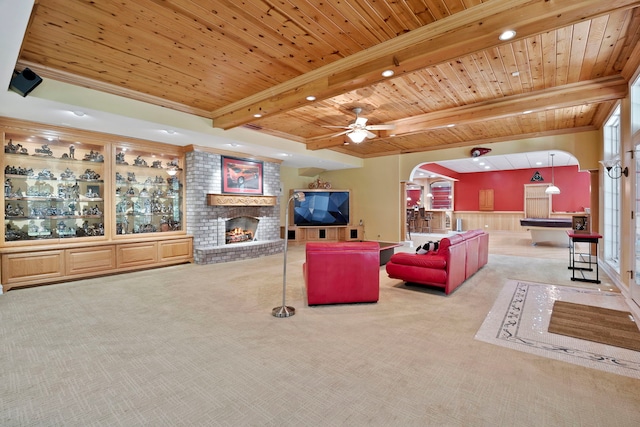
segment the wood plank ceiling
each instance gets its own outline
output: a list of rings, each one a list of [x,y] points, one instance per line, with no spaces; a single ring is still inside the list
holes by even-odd
[[[240,125],[305,143],[311,149],[327,148],[360,157],[412,152],[600,128],[614,103],[627,94],[627,83],[640,63],[640,1],[622,0],[322,0],[221,0],[213,2],[190,0],[121,0],[117,1],[61,0],[37,0],[16,68],[29,67],[42,76],[133,98],[213,119],[213,126],[228,129]],[[323,126],[345,126],[353,121],[354,107],[358,106],[370,124],[395,123],[395,130],[375,132],[377,137],[358,144],[345,145],[347,137]],[[500,32],[515,29],[516,37],[508,42],[498,40]],[[396,72],[390,79],[380,75],[386,68]],[[313,94],[315,102],[304,99]]]

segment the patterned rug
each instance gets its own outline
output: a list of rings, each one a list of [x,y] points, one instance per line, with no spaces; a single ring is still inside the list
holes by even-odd
[[[564,301],[624,311],[628,310],[624,297],[619,293],[564,286],[558,286],[520,281],[508,281],[505,285],[476,335],[477,340],[549,358],[625,376],[640,379],[640,352],[634,351],[547,332],[553,307],[555,301]]]

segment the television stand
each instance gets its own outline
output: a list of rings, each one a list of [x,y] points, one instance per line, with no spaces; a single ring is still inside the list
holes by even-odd
[[[291,241],[299,242],[316,241],[361,241],[364,237],[364,226],[352,226],[348,225],[346,226],[289,226],[287,230],[287,238]],[[284,238],[284,227],[280,236]]]

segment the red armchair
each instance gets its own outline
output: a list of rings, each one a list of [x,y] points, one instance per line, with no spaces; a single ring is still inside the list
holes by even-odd
[[[303,265],[303,272],[306,285],[308,305],[348,303],[377,302],[379,297],[380,265],[379,267],[380,245],[376,242],[343,242],[329,243],[311,242],[306,244],[306,261]]]

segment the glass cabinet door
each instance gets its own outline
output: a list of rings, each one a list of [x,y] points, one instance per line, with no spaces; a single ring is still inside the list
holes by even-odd
[[[184,218],[182,210],[183,198],[183,185],[181,181],[182,170],[178,158],[170,155],[164,155],[130,149],[126,147],[117,147],[115,155],[115,235],[179,231],[184,229]]]
[[[38,136],[16,133],[6,133],[3,159],[4,175],[4,201],[3,205],[5,227],[4,242],[26,241],[104,236],[104,146],[46,136]]]

